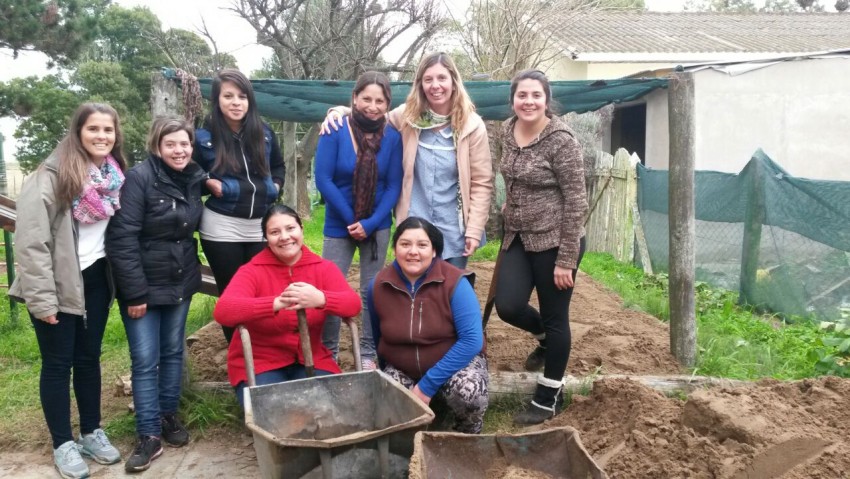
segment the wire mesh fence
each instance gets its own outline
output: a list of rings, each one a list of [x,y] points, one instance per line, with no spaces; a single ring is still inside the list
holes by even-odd
[[[699,171],[695,173],[696,209],[696,249],[695,253],[696,279],[720,287],[740,292],[742,301],[785,315],[810,316],[822,319],[834,319],[840,316],[840,309],[850,307],[850,182],[820,181],[792,177],[759,150],[740,174]],[[667,272],[669,244],[668,225],[668,171],[647,169],[638,164],[638,202],[653,269]]]

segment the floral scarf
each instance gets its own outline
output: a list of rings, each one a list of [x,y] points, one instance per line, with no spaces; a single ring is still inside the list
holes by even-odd
[[[119,165],[111,155],[107,155],[103,164],[99,168],[93,164],[89,164],[89,181],[85,186],[80,196],[75,198],[72,205],[73,215],[76,220],[86,224],[93,224],[113,216],[116,210],[120,209],[119,196],[119,191],[124,181],[124,176]]]

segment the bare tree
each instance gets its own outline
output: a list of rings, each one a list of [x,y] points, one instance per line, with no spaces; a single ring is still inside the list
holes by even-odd
[[[258,34],[258,42],[273,49],[280,63],[281,74],[293,79],[354,79],[367,67],[379,66],[390,71],[402,68],[413,61],[444,24],[444,17],[434,0],[234,0],[231,9],[251,24]],[[397,58],[389,60],[383,56],[387,48],[402,39],[407,47]]]
[[[519,71],[530,68],[537,68],[548,63],[563,54],[563,50],[556,45],[552,33],[569,26],[579,14],[604,8],[601,0],[472,0],[463,22],[456,22],[462,49],[473,59],[477,72],[488,74],[493,80],[507,80]]]
[[[280,77],[290,79],[326,79],[353,80],[364,70],[404,71],[421,53],[445,23],[445,19],[435,0],[233,0],[230,9],[247,21],[257,32],[258,43],[268,46],[274,50]],[[297,152],[284,141],[285,160],[289,170],[297,173],[293,176],[288,175],[285,196],[286,201],[297,203],[299,213],[310,212],[306,187],[317,136],[315,125],[300,144]],[[403,43],[403,49],[397,58],[387,59],[386,53],[391,45]],[[294,138],[294,126],[287,125],[283,135],[287,138]],[[298,186],[296,192],[290,189],[293,183]]]

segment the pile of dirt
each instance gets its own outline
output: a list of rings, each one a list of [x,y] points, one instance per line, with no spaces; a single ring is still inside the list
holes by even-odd
[[[796,382],[762,381],[749,386],[700,390],[692,393],[686,401],[668,397],[635,382],[619,379],[597,380],[589,397],[576,396],[573,403],[563,414],[548,422],[546,426],[571,426],[579,430],[584,444],[595,459],[612,478],[672,478],[676,477],[738,479],[750,478],[831,479],[848,477],[850,470],[850,380],[827,377]]]

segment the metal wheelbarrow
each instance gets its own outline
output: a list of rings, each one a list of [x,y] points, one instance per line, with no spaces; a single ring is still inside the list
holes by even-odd
[[[570,427],[559,427],[536,432],[517,434],[473,435],[445,432],[418,432],[415,437],[415,451],[410,463],[409,478],[414,479],[460,478],[467,479],[484,479],[497,477],[503,479],[536,478],[571,479],[608,479],[607,475],[595,462],[581,443],[578,431]]]
[[[350,327],[356,372],[316,377],[263,386],[256,386],[249,334],[243,327],[239,327],[245,355],[249,386],[244,391],[245,424],[252,432],[258,462],[262,477],[269,479],[290,478],[387,478],[406,477],[415,433],[433,422],[434,414],[409,391],[380,370],[360,371],[360,356],[357,325],[351,318],[345,318],[344,322]],[[308,346],[304,352],[309,373],[313,365]],[[303,327],[301,343],[309,345],[309,337],[305,343],[306,319]]]

